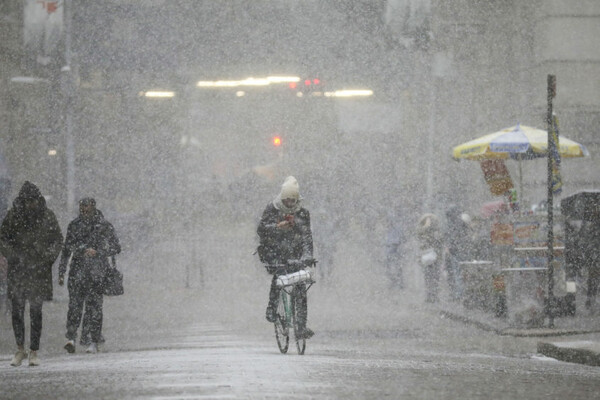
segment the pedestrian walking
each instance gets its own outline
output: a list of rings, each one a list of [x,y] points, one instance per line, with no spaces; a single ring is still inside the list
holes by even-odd
[[[311,225],[314,232],[313,236],[314,242],[317,246],[318,252],[316,255],[319,261],[318,273],[320,278],[324,280],[329,280],[332,276],[334,265],[334,256],[337,249],[338,241],[341,235],[342,229],[341,219],[336,211],[330,208],[324,207],[321,205],[316,211],[311,213]],[[331,203],[326,202],[327,206]]]
[[[9,315],[10,311],[9,301],[8,296],[8,285],[7,281],[8,269],[8,263],[5,257],[0,254],[0,317],[2,317],[2,314]]]
[[[390,280],[392,287],[400,289],[404,288],[403,266],[402,265],[404,253],[404,245],[406,242],[406,236],[404,222],[402,212],[398,210],[394,213],[390,213],[388,220],[388,227],[385,240],[385,267],[387,275]]]
[[[54,213],[47,207],[46,202],[38,187],[27,180],[21,188],[11,208],[4,219],[0,228],[0,252],[6,257],[8,264],[7,282],[8,286],[8,296],[11,302],[12,325],[18,350],[11,362],[11,366],[19,366],[25,358],[29,358],[29,366],[36,366],[40,364],[37,353],[39,349],[42,329],[42,306],[44,301],[49,301],[53,298],[52,275],[52,266],[59,255],[63,240],[61,230]],[[27,300],[29,302],[31,331],[30,332],[30,353],[25,352],[25,333],[24,314]]]
[[[460,268],[460,262],[469,260],[473,248],[472,241],[472,234],[470,224],[471,220],[469,215],[462,212],[458,206],[451,206],[446,213],[446,229],[444,241],[446,246],[446,266],[447,278],[450,289],[450,295],[453,300],[457,300],[461,299],[463,292],[463,285]]]
[[[59,266],[59,285],[64,285],[64,278],[70,258],[68,281],[69,303],[67,316],[66,333],[67,342],[64,347],[69,353],[74,353],[77,334],[85,306],[85,314],[83,321],[81,343],[88,346],[86,352],[95,354],[104,342],[102,335],[103,311],[103,288],[104,278],[110,266],[108,259],[121,252],[119,241],[113,227],[96,207],[95,199],[87,197],[79,201],[79,216],[69,224]],[[89,331],[89,339],[86,337]]]
[[[426,302],[433,303],[437,302],[439,298],[438,293],[440,273],[442,261],[443,243],[441,228],[438,217],[434,214],[430,213],[426,213],[421,216],[418,222],[416,230],[420,249],[420,258],[419,262],[423,270],[425,284],[426,298]]]
[[[600,287],[600,205],[594,204],[589,206],[590,208],[588,215],[582,225],[579,236],[579,241],[581,244],[583,256],[583,266],[587,273],[587,295],[585,303],[585,308],[589,310],[592,315],[599,311],[596,304],[598,292]]]
[[[0,254],[0,314],[10,315],[10,308],[7,287],[7,280],[8,264],[6,258]],[[5,218],[10,203],[9,198],[11,183],[10,179],[6,176],[0,176],[0,222]]]

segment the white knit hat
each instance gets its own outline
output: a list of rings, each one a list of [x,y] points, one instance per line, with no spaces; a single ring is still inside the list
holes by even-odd
[[[462,221],[467,224],[471,224],[472,220],[469,214],[465,213],[462,213],[460,216]]]
[[[298,200],[300,196],[299,195],[299,185],[296,179],[292,176],[287,176],[282,185],[280,196],[281,200],[288,199],[294,199]]]

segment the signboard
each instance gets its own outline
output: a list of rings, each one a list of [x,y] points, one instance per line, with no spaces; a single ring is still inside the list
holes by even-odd
[[[514,243],[521,245],[539,243],[545,244],[546,238],[543,236],[547,233],[540,230],[540,223],[537,221],[524,221],[522,222],[515,222],[514,227]]]
[[[503,160],[483,160],[480,162],[485,181],[489,185],[491,193],[498,196],[502,195],[512,188],[513,188],[513,183],[507,168]]]
[[[513,226],[512,224],[504,223],[497,222],[492,225],[491,232],[491,243],[495,245],[511,245],[514,243]]]

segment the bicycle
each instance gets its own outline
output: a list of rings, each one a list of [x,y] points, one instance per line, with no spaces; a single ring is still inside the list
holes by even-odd
[[[313,277],[314,271],[312,274],[305,269],[307,267],[315,266],[317,261],[313,259],[300,261],[298,260],[290,260],[285,264],[267,265],[267,271],[274,272],[277,277],[277,286],[280,287],[280,292],[276,312],[276,316],[274,324],[275,335],[279,350],[283,354],[287,353],[289,347],[290,333],[293,332],[298,354],[303,355],[306,348],[306,337],[300,337],[300,329],[298,317],[300,311],[298,302],[296,301],[300,295],[305,294],[314,283]]]

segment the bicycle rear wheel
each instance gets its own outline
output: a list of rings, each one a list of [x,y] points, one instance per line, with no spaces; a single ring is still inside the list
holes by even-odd
[[[275,334],[277,342],[280,352],[284,354],[287,353],[289,345],[289,329],[287,321],[286,322],[285,304],[288,300],[283,297],[287,296],[282,289],[280,296],[276,312],[276,319],[274,323]]]
[[[294,337],[296,344],[297,350],[299,355],[304,355],[306,347],[306,340],[304,337],[300,337],[301,329],[299,322],[298,316],[300,312],[300,304],[296,300],[295,295],[292,298],[292,321],[294,333]]]

